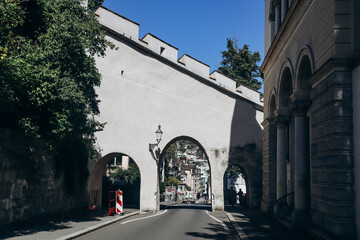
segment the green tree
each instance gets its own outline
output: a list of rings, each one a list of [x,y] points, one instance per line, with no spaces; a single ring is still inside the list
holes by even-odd
[[[125,170],[121,168],[118,168],[117,170],[110,174],[110,177],[116,180],[121,181],[125,181],[126,183],[133,184],[140,183],[140,173],[139,169],[135,163],[129,165],[128,169]]]
[[[243,85],[250,88],[254,90],[258,90],[261,88],[262,82],[257,79],[260,75],[259,66],[256,64],[261,60],[260,55],[257,51],[253,53],[249,50],[249,45],[244,44],[243,48],[239,48],[237,45],[237,41],[229,38],[227,40],[227,51],[221,51],[223,59],[220,64],[221,65],[218,69],[219,72],[226,76],[235,80],[237,87]]]
[[[47,144],[50,155],[56,159],[57,170],[64,172],[66,184],[70,192],[74,192],[74,182],[85,184],[87,176],[86,164],[88,159],[96,154],[94,132],[102,130],[103,124],[94,120],[93,115],[99,114],[98,103],[94,88],[100,85],[100,74],[95,65],[94,55],[104,56],[107,46],[113,47],[105,38],[100,25],[95,16],[94,10],[103,1],[95,0],[89,1],[90,9],[86,9],[80,5],[78,0],[1,0],[0,5],[0,114],[0,125],[22,131],[30,137],[43,139]]]
[[[170,145],[166,150],[165,157],[167,161],[169,161],[175,157],[176,149],[177,151],[176,147],[176,143],[174,143]]]
[[[229,177],[231,178],[238,177],[239,175],[245,179],[246,179],[246,172],[241,166],[237,165],[231,165],[226,169],[225,174],[226,177],[229,172]]]
[[[167,181],[167,186],[173,186],[171,185],[178,186],[180,183],[179,179],[175,178],[177,177],[170,176]]]

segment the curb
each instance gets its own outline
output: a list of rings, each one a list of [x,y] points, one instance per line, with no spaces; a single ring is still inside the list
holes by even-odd
[[[247,235],[241,226],[237,223],[235,219],[231,214],[232,213],[229,213],[225,211],[226,214],[228,218],[232,224],[236,231],[238,235],[241,240],[248,240],[248,236]]]
[[[129,217],[140,213],[140,211],[135,211],[137,212],[130,213],[126,215],[114,218],[115,219],[108,220],[104,222],[98,224],[84,229],[76,232],[56,239],[57,240],[66,240],[71,239],[84,235],[88,233],[116,222]]]

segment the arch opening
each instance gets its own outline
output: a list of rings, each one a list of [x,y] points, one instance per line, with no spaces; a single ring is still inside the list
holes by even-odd
[[[90,176],[88,206],[94,206],[98,210],[109,210],[109,198],[113,198],[111,191],[122,190],[123,192],[123,208],[140,208],[140,190],[141,176],[139,168],[135,161],[129,156],[119,152],[111,153],[106,155],[97,161],[93,167]]]
[[[208,157],[204,149],[198,141],[190,137],[185,136],[181,136],[171,140],[164,148],[160,155],[159,168],[159,183],[160,201],[183,203],[204,204],[206,205],[211,204],[211,172]]]
[[[297,89],[302,92],[310,92],[311,90],[311,86],[309,82],[309,80],[312,74],[311,71],[311,63],[309,57],[305,55],[302,59],[300,63],[300,68],[299,66],[298,74]]]
[[[124,207],[139,208],[140,206],[140,171],[137,165],[134,160],[130,157],[123,154],[119,154],[107,163],[106,173],[103,177],[102,189],[103,209],[108,209],[109,193],[111,191],[115,191],[119,189],[123,191],[123,197]]]
[[[240,206],[248,206],[248,193],[249,195],[248,186],[248,178],[246,170],[239,164],[230,164],[226,170],[223,177],[224,179],[223,183],[224,185],[223,190],[224,188],[224,199],[225,209],[228,207],[234,207],[235,205]]]
[[[275,113],[277,106],[276,107],[276,102],[275,95],[272,95],[271,97],[269,110],[269,114],[270,118],[274,119],[273,118],[275,117]]]
[[[290,108],[291,106],[291,102],[290,97],[293,93],[292,77],[291,74],[290,70],[288,67],[283,71],[281,79],[281,83],[279,91],[279,108]]]

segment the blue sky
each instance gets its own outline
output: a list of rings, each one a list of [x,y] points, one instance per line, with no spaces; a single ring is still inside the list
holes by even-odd
[[[250,45],[250,50],[259,52],[261,56],[261,63],[264,57],[264,0],[136,0],[105,0],[104,6],[140,24],[140,38],[149,32],[179,49],[179,58],[185,53],[209,65],[212,71],[217,69],[222,59],[221,51],[226,50],[226,39],[236,37],[238,41],[238,46],[242,47],[244,43]]]

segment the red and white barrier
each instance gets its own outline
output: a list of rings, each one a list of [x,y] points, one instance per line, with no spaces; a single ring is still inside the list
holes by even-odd
[[[117,190],[116,193],[116,213],[119,214],[123,213],[123,192],[121,190]]]

